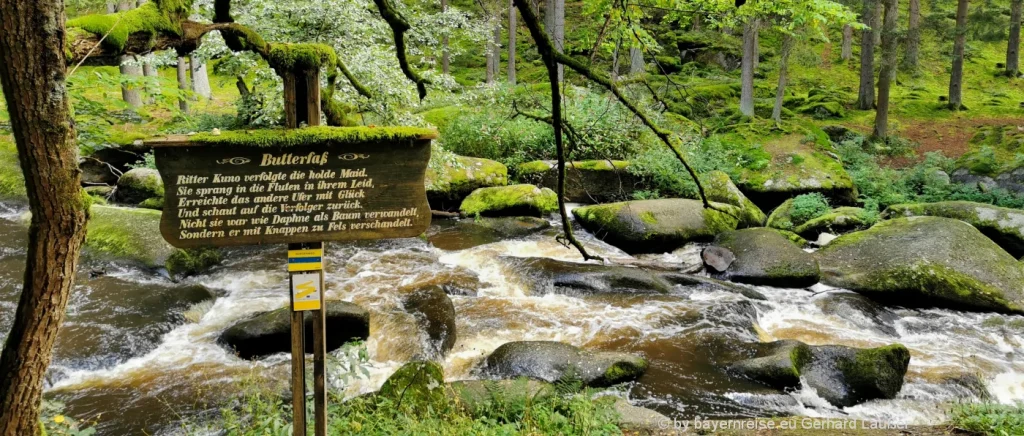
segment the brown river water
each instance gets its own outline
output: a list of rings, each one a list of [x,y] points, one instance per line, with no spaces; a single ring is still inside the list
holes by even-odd
[[[876,317],[843,304],[850,293],[818,286],[809,290],[756,288],[768,298],[762,301],[708,288],[678,286],[668,295],[570,295],[548,292],[532,272],[507,261],[509,257],[540,257],[579,262],[579,255],[555,241],[553,231],[510,240],[480,240],[481,235],[460,231],[445,222],[435,222],[431,238],[328,245],[327,296],[359,303],[371,312],[368,377],[345,381],[329,373],[331,388],[352,395],[376,390],[392,372],[424,348],[411,315],[402,311],[396,289],[449,282],[477,291],[477,296],[451,296],[457,311],[458,342],[442,363],[447,381],[474,377],[473,367],[505,341],[560,340],[586,349],[623,351],[644,355],[652,365],[638,382],[617,387],[617,395],[679,419],[792,415],[818,417],[848,417],[904,424],[936,424],[943,421],[949,403],[979,398],[979,393],[962,380],[980,380],[995,401],[1010,403],[1024,399],[1024,317],[939,310],[894,309]],[[46,396],[65,402],[67,413],[78,418],[99,417],[99,434],[182,434],[182,422],[199,423],[214,415],[256,375],[287,381],[290,357],[282,353],[257,361],[242,360],[216,342],[220,332],[255,313],[279,308],[288,302],[284,247],[230,250],[225,263],[206,274],[174,284],[160,272],[84,258],[49,373]],[[865,347],[901,342],[913,352],[905,386],[896,400],[873,401],[841,410],[829,406],[809,388],[784,394],[726,375],[720,368],[753,342],[792,338],[812,344],[837,344]],[[4,338],[13,318],[24,267],[26,228],[17,221],[22,208],[0,204],[0,339]],[[578,235],[592,251],[610,259],[633,260],[630,256],[582,232]],[[203,285],[217,296],[211,307],[190,321],[182,313],[207,295],[194,285]],[[695,263],[698,246],[645,259],[674,262]]]

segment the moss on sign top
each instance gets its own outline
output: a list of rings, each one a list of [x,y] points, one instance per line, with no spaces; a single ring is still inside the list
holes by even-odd
[[[305,43],[275,43],[270,46],[268,62],[278,72],[289,71],[313,70],[337,64],[337,55],[333,48],[325,44]]]
[[[152,39],[161,33],[171,34],[180,36],[182,34],[180,9],[190,2],[164,0],[164,1],[147,3],[137,8],[112,14],[96,14],[83,16],[66,22],[68,28],[79,28],[100,37],[107,34],[103,44],[118,50],[123,50],[131,34],[146,34]]]
[[[210,133],[200,133],[189,137],[189,143],[220,146],[277,147],[286,147],[310,145],[326,143],[341,144],[363,143],[367,142],[430,139],[436,138],[436,132],[430,129],[413,127],[337,127],[318,126],[298,129],[271,129],[226,131],[218,135]]]

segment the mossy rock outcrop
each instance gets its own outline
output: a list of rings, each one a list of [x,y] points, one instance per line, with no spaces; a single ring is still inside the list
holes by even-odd
[[[552,228],[548,220],[536,217],[476,217],[471,219],[446,220],[436,221],[426,233],[428,241],[436,247],[445,250],[461,250],[505,240],[525,237]]]
[[[133,261],[147,267],[154,268],[163,268],[168,260],[177,250],[164,240],[160,231],[161,212],[155,210],[94,205],[90,210],[90,218],[88,222],[85,248],[88,255],[108,259]]]
[[[558,201],[556,193],[549,189],[526,184],[484,188],[475,189],[460,205],[460,212],[468,216],[530,216],[539,217],[546,216],[558,210]]]
[[[739,228],[764,226],[767,218],[762,210],[745,196],[742,192],[732,181],[728,174],[721,171],[713,171],[700,176],[708,200],[731,205],[736,207],[740,210],[739,221]]]
[[[969,224],[959,220],[937,217],[911,217],[884,221],[867,230],[845,235],[833,241],[817,253],[823,283],[861,293],[878,301],[900,305],[922,307],[946,307],[961,310],[970,310],[1024,313],[1024,265]]]
[[[21,168],[16,148],[14,142],[8,142],[0,138],[0,200],[15,200],[26,201],[27,199],[25,182]]]
[[[857,191],[852,179],[837,158],[825,149],[827,145],[804,141],[804,135],[788,135],[763,144],[763,148],[771,157],[770,163],[759,169],[744,168],[736,184],[748,198],[764,210],[768,210],[797,195],[816,192],[824,194],[838,204],[851,203],[857,200]]]
[[[712,240],[717,234],[738,228],[738,216],[742,215],[736,207],[720,203],[713,203],[716,209],[705,208],[700,201],[687,199],[659,199],[614,203],[582,207],[573,210],[573,215],[582,226],[597,237],[629,253],[654,253],[671,251],[689,242]],[[729,213],[719,212],[723,209]]]
[[[146,200],[151,198],[164,196],[164,186],[160,175],[157,170],[145,168],[137,168],[124,173],[117,182],[117,190],[115,194],[116,201],[127,204],[139,204]]]
[[[290,306],[271,311],[257,314],[230,327],[220,335],[219,342],[235,350],[242,359],[254,359],[276,353],[286,353],[291,351],[291,313]],[[369,335],[369,313],[363,308],[352,303],[338,300],[326,300],[325,304],[326,330],[326,346],[328,351],[335,350],[350,341],[367,339]],[[303,319],[305,341],[304,345],[306,353],[311,353],[313,349],[313,322],[312,317],[308,311]]]
[[[850,407],[870,400],[895,398],[901,389],[910,359],[910,351],[900,343],[871,349],[861,349],[834,345],[812,346],[796,341],[787,340],[764,344],[754,358],[733,363],[726,368],[729,372],[761,383],[777,389],[795,389],[801,387],[801,377],[825,400],[838,407]]]
[[[415,317],[417,323],[426,337],[427,347],[426,351],[427,355],[422,357],[428,359],[442,359],[453,347],[457,338],[456,312],[453,303],[443,288],[437,285],[432,285],[414,290],[403,297],[402,302],[404,309]]]
[[[589,352],[568,344],[549,341],[522,341],[507,343],[497,348],[487,359],[480,371],[486,376],[502,379],[525,377],[550,382],[577,378],[584,386],[603,387],[636,380],[648,369],[648,362],[641,357],[625,353],[611,352]]]
[[[869,218],[867,213],[863,208],[853,207],[839,207],[832,210],[821,216],[809,220],[793,228],[792,231],[800,236],[809,240],[816,240],[821,233],[841,234],[853,231],[866,229],[873,224]]]
[[[443,370],[437,363],[425,361],[416,361],[407,363],[401,367],[386,380],[377,394],[400,404],[404,407],[417,408],[429,407],[433,404],[439,404],[443,401],[446,394],[446,388]]]
[[[811,286],[819,281],[819,268],[814,256],[797,246],[786,236],[772,229],[766,228],[754,228],[723,233],[717,236],[712,246],[728,250],[736,257],[725,270],[720,273],[721,277],[733,281],[757,285],[791,288],[801,288]]]
[[[981,203],[960,201],[921,204],[903,204],[890,206],[883,214],[887,218],[918,216],[934,216],[952,218],[967,222],[979,230],[1003,248],[1013,256],[1018,258],[1024,256],[1024,211],[1017,209],[1004,208]]]
[[[567,201],[589,204],[619,201],[630,199],[639,188],[641,180],[628,171],[629,162],[618,160],[592,160],[566,162],[566,175],[565,196]],[[530,183],[553,190],[557,189],[558,174],[556,161],[534,161],[519,165],[516,169],[516,177],[523,182]]]
[[[451,161],[432,161],[426,171],[425,181],[428,200],[432,209],[439,210],[454,210],[458,208],[464,198],[477,189],[486,187],[505,186],[508,181],[508,171],[504,164],[487,159],[459,156],[455,155]]]

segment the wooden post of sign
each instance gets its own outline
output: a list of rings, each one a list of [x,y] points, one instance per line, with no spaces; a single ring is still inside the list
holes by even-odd
[[[304,124],[308,126],[320,126],[321,109],[320,94],[320,77],[318,69],[296,72],[287,72],[284,76],[285,115],[287,128],[298,128]],[[319,271],[320,290],[319,295],[320,302],[319,309],[312,311],[313,323],[313,343],[314,365],[313,369],[314,391],[314,435],[319,436],[326,436],[326,348],[325,333],[324,272],[322,267]],[[293,303],[291,322],[292,335],[293,419],[293,436],[306,435],[304,353],[305,339],[303,333],[304,328],[303,323],[304,311],[297,311]],[[289,244],[289,252],[302,249],[313,244]],[[322,252],[323,242],[316,244]]]

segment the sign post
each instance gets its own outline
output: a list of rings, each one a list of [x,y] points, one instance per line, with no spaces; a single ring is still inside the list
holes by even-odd
[[[326,436],[326,313],[324,273],[324,241],[346,241],[417,237],[428,228],[431,217],[423,180],[430,155],[430,142],[437,133],[428,129],[355,127],[351,128],[319,127],[319,75],[315,72],[285,74],[285,90],[287,129],[251,130],[189,136],[178,135],[146,142],[154,148],[157,166],[165,185],[165,200],[160,231],[168,242],[179,249],[245,245],[288,244],[288,270],[290,277],[293,435],[306,435],[305,392],[306,312],[311,314],[315,419],[314,434]],[[295,129],[302,124],[313,127]]]

